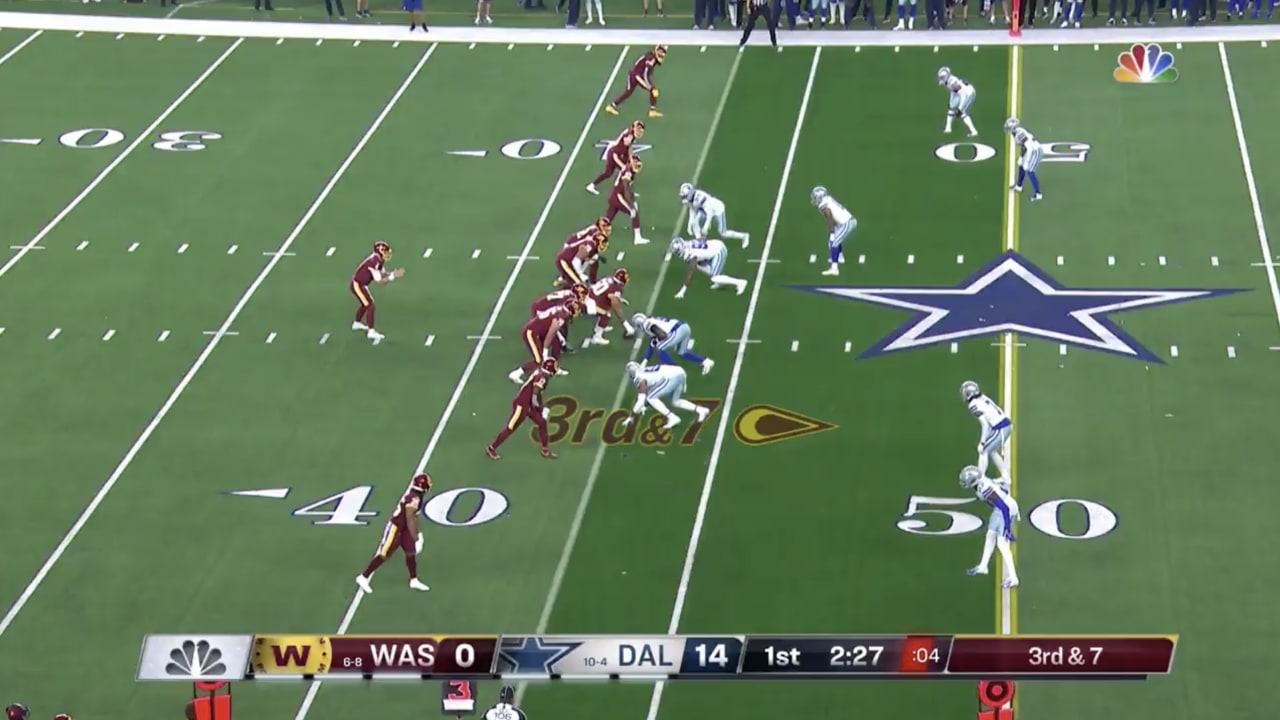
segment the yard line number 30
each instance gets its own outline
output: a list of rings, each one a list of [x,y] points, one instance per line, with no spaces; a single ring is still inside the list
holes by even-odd
[[[1118,524],[1118,517],[1113,510],[1095,501],[1075,498],[1049,500],[1039,504],[1023,515],[1026,522],[1038,531],[1053,538],[1071,540],[1088,540],[1102,537],[1114,531]],[[909,498],[906,510],[897,524],[898,529],[912,534],[935,536],[954,536],[978,531],[986,526],[986,521],[977,515],[953,509],[979,502],[975,497],[963,498],[923,496],[913,496]],[[1074,505],[1084,513],[1084,529],[1077,532],[1069,532],[1063,529],[1060,516],[1063,509]]]

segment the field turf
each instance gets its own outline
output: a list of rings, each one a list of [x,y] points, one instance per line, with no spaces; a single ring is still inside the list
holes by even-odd
[[[644,111],[638,96],[616,118],[600,111],[647,42],[624,31],[610,44],[550,43],[532,30],[503,43],[347,41],[201,34],[180,23],[137,33],[16,30],[0,15],[0,190],[7,260],[0,264],[0,463],[7,502],[0,504],[0,699],[88,719],[177,717],[186,688],[133,682],[140,639],[151,632],[948,633],[1181,633],[1174,674],[1134,684],[1026,683],[1018,689],[1019,718],[1259,719],[1280,702],[1265,645],[1280,575],[1264,554],[1280,537],[1268,509],[1280,501],[1270,455],[1280,297],[1267,233],[1280,212],[1280,140],[1274,132],[1276,48],[1255,43],[1167,42],[1181,77],[1174,84],[1119,84],[1111,78],[1122,44],[982,45],[849,45],[751,49],[673,44],[658,76],[664,117],[647,121],[640,203],[647,246],[633,246],[625,222],[615,227],[608,268],[627,267],[629,307],[684,318],[716,369],[690,375],[690,394],[717,405],[708,423],[618,437],[602,417],[632,401],[621,368],[636,350],[621,339],[565,357],[570,374],[553,382],[556,462],[543,461],[523,430],[494,464],[481,451],[506,417],[528,301],[549,289],[552,253],[604,205],[581,188],[598,171],[602,144]],[[1159,359],[1135,359],[1020,335],[984,337],[861,358],[910,313],[804,291],[806,285],[954,287],[1006,251],[1015,251],[1067,288],[1198,288],[1246,291],[1112,315],[1114,323]],[[975,690],[969,683],[528,684],[520,698],[530,717],[972,717]],[[1020,588],[963,573],[980,555],[984,515],[955,481],[972,458],[976,431],[956,391],[972,378],[1013,412]],[[417,684],[245,682],[234,688],[238,717],[320,719],[435,713],[435,690]],[[699,275],[683,301],[672,298],[684,272],[665,261],[666,243],[684,224],[675,188],[688,179],[725,200],[731,226],[753,233],[750,248],[732,247],[727,272],[752,280],[748,293],[712,292]],[[421,568],[431,593],[410,593],[397,558],[376,575],[374,595],[355,600],[353,584],[408,476],[424,466],[436,481]],[[349,330],[355,303],[344,285],[375,239],[391,242],[406,279],[377,291],[380,346]],[[1010,193],[1012,163],[1002,121],[1014,112],[1053,150],[1040,172],[1045,200]],[[822,184],[859,218],[838,280],[821,279],[826,231],[808,196]],[[947,95],[933,80],[944,64],[977,87],[977,139],[941,133]],[[785,439],[758,437],[783,412],[807,418],[809,432]]]

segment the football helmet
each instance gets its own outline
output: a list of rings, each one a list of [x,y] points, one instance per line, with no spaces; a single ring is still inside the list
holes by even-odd
[[[611,222],[606,216],[600,216],[594,223],[598,231],[608,238],[611,234]]]
[[[685,242],[683,238],[678,237],[674,237],[671,241],[669,249],[672,254],[678,256],[682,255]]]
[[[952,75],[950,68],[946,66],[941,66],[937,72],[938,85],[944,85],[951,79]]]
[[[687,202],[692,199],[695,189],[691,183],[686,182],[681,184],[679,188],[679,196],[680,200]]]
[[[826,188],[822,186],[815,186],[811,192],[811,203],[816,206],[820,203],[822,199],[828,196],[828,192]]]
[[[631,129],[635,138],[638,139],[642,137],[646,129],[644,122],[636,119],[631,125]]]
[[[667,45],[661,44],[655,47],[653,51],[654,55],[660,65],[665,60],[665,56],[667,52]]]
[[[605,232],[598,232],[593,239],[597,252],[601,253],[607,250],[609,245],[609,234]]]
[[[971,465],[963,468],[959,476],[959,481],[962,488],[971,489],[976,486],[982,475],[977,467]]]
[[[967,402],[980,395],[981,391],[979,385],[973,381],[964,381],[960,388],[960,393],[964,401]]]
[[[29,716],[29,711],[27,707],[20,703],[14,703],[7,706],[6,711],[6,720],[28,720]]]
[[[643,168],[643,162],[638,158],[633,158],[630,163],[630,168],[633,173],[639,173]]]
[[[1013,134],[1020,124],[1019,121],[1016,117],[1009,117],[1004,124],[1004,131],[1009,134]]]
[[[580,302],[585,301],[588,295],[589,291],[587,287],[580,283],[575,283],[571,288],[574,298]]]
[[[553,357],[547,357],[542,362],[541,367],[546,373],[554,375],[559,371],[558,361]]]
[[[644,329],[647,324],[649,319],[647,315],[637,312],[631,318],[631,324],[638,329]]]
[[[638,363],[633,361],[626,364],[625,369],[628,377],[633,380],[638,377],[643,367]]]
[[[566,300],[563,306],[569,311],[571,317],[577,317],[582,314],[583,306],[582,302],[581,302],[575,298],[571,298]]]
[[[625,286],[629,280],[629,272],[624,268],[619,268],[613,273],[613,277],[619,282]]]
[[[53,717],[53,720],[73,720],[72,716],[68,714],[64,713],[59,713]]]
[[[499,703],[504,704],[513,704],[515,697],[515,688],[508,685],[501,688],[499,694]]]
[[[410,491],[424,493],[431,489],[431,478],[425,473],[419,473],[412,478],[409,488]]]
[[[392,250],[390,245],[384,241],[376,241],[373,246],[373,251],[384,261],[389,260],[392,255]]]

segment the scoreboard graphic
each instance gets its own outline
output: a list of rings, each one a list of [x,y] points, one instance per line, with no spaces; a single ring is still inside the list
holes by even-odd
[[[143,643],[137,679],[144,681],[203,681],[419,678],[426,680],[558,680],[811,679],[1096,680],[1140,679],[1171,672],[1177,635],[1081,636],[974,635],[618,636],[488,635],[147,635]],[[188,662],[176,663],[171,658],[189,656]]]

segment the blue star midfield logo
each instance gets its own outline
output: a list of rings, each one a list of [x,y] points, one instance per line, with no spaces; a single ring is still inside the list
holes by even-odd
[[[1246,291],[1239,289],[1120,289],[1066,288],[1020,254],[1009,250],[954,287],[896,287],[796,286],[792,288],[868,303],[913,311],[914,317],[858,355],[863,358],[939,344],[1012,332],[1083,348],[1156,363],[1163,361],[1108,319],[1108,314],[1135,309],[1164,305]]]
[[[558,642],[548,641],[540,637],[523,636],[517,637],[503,638],[499,651],[500,657],[500,671],[507,674],[530,673],[543,673],[550,674],[556,672],[555,665],[567,655],[583,644],[582,642]]]

